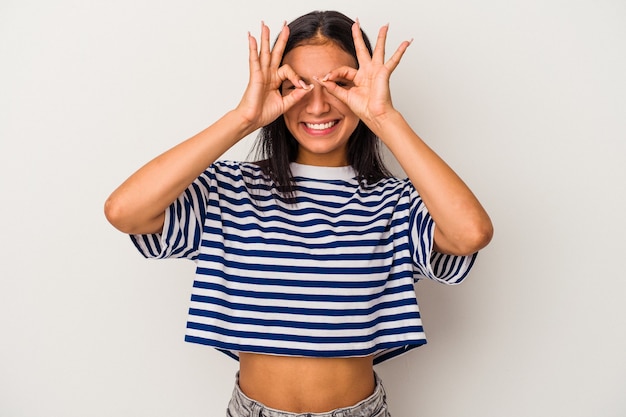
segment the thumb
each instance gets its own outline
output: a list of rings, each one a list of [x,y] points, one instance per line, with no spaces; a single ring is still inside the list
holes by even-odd
[[[283,97],[284,112],[288,110],[299,101],[306,95],[314,88],[313,84],[305,86],[303,82],[302,88],[296,88],[292,90],[289,94]]]
[[[333,96],[338,99],[345,104],[347,104],[348,96],[348,91],[344,88],[339,86],[336,82],[328,80],[328,75],[321,79],[317,77],[313,77],[314,81],[318,83],[321,87],[325,89]]]
[[[355,78],[357,73],[357,69],[347,66],[343,66],[326,74],[323,78],[313,77],[315,81],[327,90],[332,95],[347,105],[348,97],[348,91],[349,87],[343,87],[342,85],[351,85]],[[343,81],[343,84],[339,83],[338,80]]]

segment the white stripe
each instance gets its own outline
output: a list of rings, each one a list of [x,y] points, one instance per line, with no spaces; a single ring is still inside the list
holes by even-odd
[[[372,321],[379,316],[389,316],[413,312],[419,313],[419,309],[417,305],[409,305],[382,309],[378,312],[360,316],[331,316],[331,317],[315,315],[291,314],[275,312],[268,313],[244,310],[237,311],[237,316],[244,318],[259,318],[267,320],[278,320],[317,323],[362,323]],[[232,310],[220,305],[211,305],[210,310],[219,313],[228,315],[232,314]],[[193,309],[204,310],[208,307],[205,303],[191,301],[189,307]]]

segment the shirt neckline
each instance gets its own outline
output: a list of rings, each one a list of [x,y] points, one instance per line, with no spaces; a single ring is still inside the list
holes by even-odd
[[[297,177],[302,177],[323,180],[351,180],[357,176],[353,167],[349,165],[348,166],[334,167],[317,166],[300,164],[293,161],[290,165],[291,172],[294,178]]]

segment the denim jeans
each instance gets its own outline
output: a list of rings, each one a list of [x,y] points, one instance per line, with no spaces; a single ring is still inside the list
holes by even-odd
[[[293,413],[272,409],[264,406],[264,405],[245,396],[239,387],[238,378],[227,411],[226,417],[391,417],[386,402],[386,396],[382,382],[376,374],[376,387],[374,393],[354,406],[338,409],[324,413]]]

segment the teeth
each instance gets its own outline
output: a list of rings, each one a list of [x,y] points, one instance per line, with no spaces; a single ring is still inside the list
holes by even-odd
[[[330,128],[336,124],[336,122],[332,121],[334,122],[331,122],[320,124],[305,123],[305,124],[307,127],[307,128],[315,130],[322,130]]]

